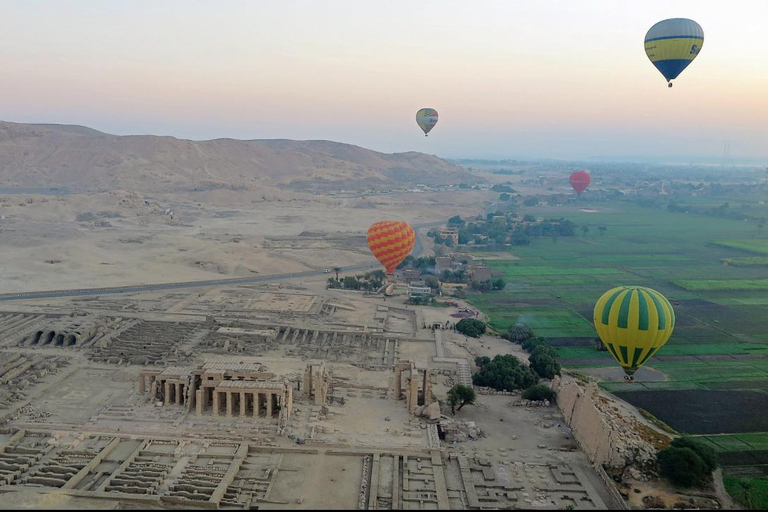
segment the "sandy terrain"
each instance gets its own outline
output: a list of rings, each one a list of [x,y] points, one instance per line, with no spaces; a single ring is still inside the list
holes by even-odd
[[[124,193],[106,193],[89,196],[0,195],[0,233],[3,261],[0,265],[0,290],[5,293],[22,291],[79,288],[170,282],[264,275],[375,262],[365,246],[364,235],[371,223],[388,218],[408,220],[412,225],[438,223],[455,214],[476,215],[477,204],[490,197],[489,193],[480,191],[382,195],[375,198],[376,208],[354,208],[356,199],[339,199],[295,193],[284,194],[285,199],[269,201],[245,193],[218,191],[188,198],[146,199]]]

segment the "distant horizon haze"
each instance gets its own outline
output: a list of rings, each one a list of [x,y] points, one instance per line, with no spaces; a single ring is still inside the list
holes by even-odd
[[[118,135],[147,134],[198,140],[221,138],[258,139],[333,140],[387,153],[416,151],[448,158],[526,158],[589,159],[595,155],[622,160],[627,154],[647,159],[718,160],[729,143],[729,160],[768,161],[768,60],[762,26],[753,20],[768,20],[768,1],[747,0],[727,5],[715,0],[631,3],[597,0],[586,5],[560,0],[544,3],[522,3],[485,0],[471,3],[429,0],[418,3],[394,1],[386,5],[339,0],[324,2],[289,0],[278,3],[234,0],[212,4],[193,2],[34,0],[27,2],[0,2],[0,92],[0,118],[11,122],[77,124]],[[702,25],[706,39],[700,54],[670,89],[643,52],[643,37],[652,24],[669,17],[690,17]],[[413,118],[422,106],[437,109],[441,121],[425,138]]]

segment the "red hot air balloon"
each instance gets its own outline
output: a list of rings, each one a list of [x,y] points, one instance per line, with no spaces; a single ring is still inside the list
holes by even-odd
[[[585,171],[578,171],[570,175],[570,182],[572,186],[576,193],[580,195],[588,186],[590,182],[590,175]]]

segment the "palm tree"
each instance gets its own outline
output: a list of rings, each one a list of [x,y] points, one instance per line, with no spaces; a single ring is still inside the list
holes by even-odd
[[[520,342],[525,341],[532,337],[533,333],[531,329],[526,325],[521,323],[517,323],[512,326],[508,330],[511,340],[516,342]]]
[[[589,227],[585,225],[584,224],[581,229],[584,236],[586,236],[589,231]]]
[[[339,278],[339,273],[342,269],[342,267],[333,267],[334,273],[335,271],[336,279],[337,281]]]
[[[600,226],[598,229],[600,233],[601,236],[605,236],[604,235],[607,230],[607,227],[603,226]]]

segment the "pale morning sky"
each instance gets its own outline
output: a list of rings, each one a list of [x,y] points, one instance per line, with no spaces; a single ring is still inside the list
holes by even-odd
[[[768,157],[768,0],[756,0],[534,1],[363,0],[171,1],[0,0],[0,120],[81,124],[115,134],[154,134],[196,139],[225,137],[246,138],[328,139],[388,152],[414,150],[449,157],[513,158],[518,157],[580,158],[599,155],[719,157],[727,140],[732,157]],[[643,52],[643,39],[650,25],[667,17],[691,17],[703,27],[706,39],[701,53],[670,89]],[[427,139],[421,134],[413,116],[420,107],[437,108],[441,120]]]

